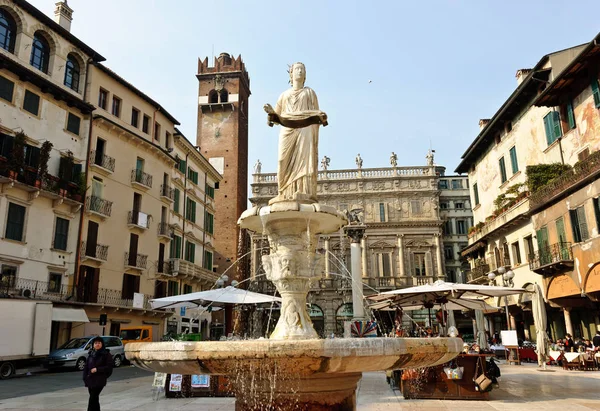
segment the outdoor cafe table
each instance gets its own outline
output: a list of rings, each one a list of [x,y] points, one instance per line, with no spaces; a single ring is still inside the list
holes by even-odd
[[[549,356],[553,361],[558,362],[558,361],[563,353],[562,351],[556,351],[550,350],[549,352]]]

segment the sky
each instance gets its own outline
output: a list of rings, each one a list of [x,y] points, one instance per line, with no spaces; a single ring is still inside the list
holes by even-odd
[[[265,103],[275,104],[279,95],[288,87],[287,66],[297,61],[305,62],[307,73],[306,85],[317,93],[321,110],[328,114],[330,124],[320,131],[319,157],[330,156],[330,169],[354,168],[357,152],[364,159],[363,168],[389,167],[390,152],[397,153],[399,166],[425,166],[425,156],[430,147],[436,151],[435,163],[447,167],[447,174],[452,174],[464,152],[479,132],[478,119],[491,118],[516,87],[516,70],[534,66],[543,55],[590,41],[600,30],[600,20],[590,11],[599,9],[597,1],[580,0],[576,3],[550,0],[506,1],[339,1],[308,0],[295,2],[232,0],[67,0],[74,12],[71,32],[107,59],[104,64],[157,101],[181,123],[180,129],[187,138],[195,142],[197,115],[197,60],[227,52],[243,58],[250,77],[249,130],[249,169],[260,158],[263,172],[276,172],[278,127],[269,128],[262,108]],[[55,0],[28,0],[47,15],[53,16]]]

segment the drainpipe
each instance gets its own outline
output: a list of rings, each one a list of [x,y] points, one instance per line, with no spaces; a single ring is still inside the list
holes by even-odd
[[[202,243],[203,247],[202,260],[201,258],[202,264],[203,269],[205,265],[205,249],[206,229],[206,224],[205,220],[206,216],[206,208],[207,194],[206,190],[207,186],[207,173],[205,170],[205,178],[204,199],[204,213],[203,222],[204,220],[203,238]]]
[[[188,163],[189,151],[185,158],[185,166],[186,168],[184,174],[184,197],[183,212],[182,235],[181,254],[180,258],[184,259],[185,241],[185,236],[186,214],[187,192],[187,187]],[[183,294],[182,293],[182,282],[183,281],[179,280],[179,295]]]
[[[84,203],[80,211],[76,251],[75,259],[74,278],[74,294],[75,294],[79,284],[78,283],[81,253],[80,251],[81,247],[85,207],[85,192],[83,198]],[[88,180],[89,170],[89,159],[91,147],[91,142],[93,126],[93,117],[91,112],[90,114],[88,134],[88,139],[86,153],[86,160],[84,174],[86,185]],[[83,94],[83,101],[87,103],[87,98],[88,80],[90,72],[90,63],[94,62],[91,57],[86,62],[86,70]]]

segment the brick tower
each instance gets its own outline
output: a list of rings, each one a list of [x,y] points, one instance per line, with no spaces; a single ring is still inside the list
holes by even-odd
[[[201,152],[223,176],[219,189],[215,191],[216,210],[215,221],[215,251],[213,260],[217,272],[221,274],[238,258],[246,252],[247,244],[245,233],[241,233],[236,221],[247,207],[248,163],[248,99],[250,95],[249,77],[241,57],[233,58],[228,53],[221,53],[214,61],[213,66],[209,67],[208,58],[198,62],[199,97],[198,102],[197,142]],[[246,263],[241,261],[238,267],[227,272],[230,279],[242,280],[247,277]]]

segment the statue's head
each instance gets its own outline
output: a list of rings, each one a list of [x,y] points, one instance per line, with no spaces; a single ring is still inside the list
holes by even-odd
[[[305,82],[306,76],[306,71],[305,66],[304,64],[300,62],[295,62],[297,63],[292,64],[289,70],[290,79],[290,83],[293,84],[294,80],[301,82],[302,84]]]

